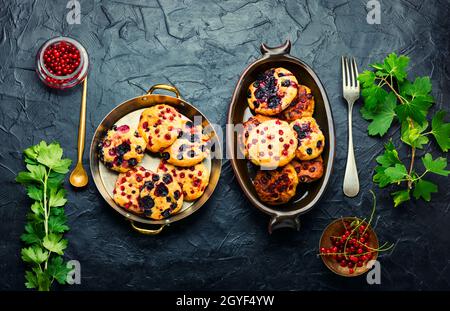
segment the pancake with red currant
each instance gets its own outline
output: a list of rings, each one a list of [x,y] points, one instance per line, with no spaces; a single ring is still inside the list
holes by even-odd
[[[323,176],[324,171],[324,167],[323,160],[321,156],[318,157],[311,160],[299,161],[293,160],[291,163],[294,167],[298,177],[299,183],[310,183],[315,181],[319,179]]]
[[[124,208],[128,211],[138,214],[142,214],[143,210],[139,206],[139,202],[140,190],[146,181],[152,178],[155,173],[148,170],[141,166],[138,166],[124,173],[119,174],[113,192],[113,198],[116,203],[120,206]]]
[[[297,133],[298,142],[298,146],[296,152],[295,151],[296,157],[300,160],[308,160],[313,159],[319,156],[322,152],[324,148],[325,143],[325,139],[323,134],[318,125],[315,119],[311,117],[306,117],[293,121],[291,124],[292,129]]]
[[[159,165],[158,170],[159,173],[170,173],[180,185],[184,196],[184,201],[192,201],[197,199],[202,196],[209,182],[210,175],[208,170],[204,164],[200,163],[190,167],[178,167],[167,163],[166,161],[162,160]]]
[[[159,104],[146,109],[141,113],[138,129],[139,133],[145,140],[147,144],[147,149],[152,152],[159,152],[173,144],[177,138],[182,124],[182,115],[173,107],[163,104]]]
[[[161,157],[169,163],[177,166],[188,167],[192,166],[203,161],[208,156],[207,146],[209,137],[203,134],[203,129],[201,125],[195,125],[191,120],[183,120],[181,128],[182,129],[179,133],[179,137],[172,145],[161,152]]]
[[[243,126],[242,131],[238,133],[239,141],[239,146],[242,153],[246,158],[247,156],[247,150],[245,146],[247,145],[247,141],[250,133],[252,129],[259,125],[263,122],[271,120],[273,120],[273,118],[266,116],[258,114],[257,115],[250,117],[247,121],[242,124]]]
[[[307,87],[299,84],[298,89],[298,93],[296,97],[289,106],[289,107],[284,110],[281,114],[281,118],[289,122],[304,117],[311,117],[313,114],[315,106],[314,96],[311,94],[311,90]]]
[[[297,138],[296,134],[292,129],[287,122],[276,119],[272,120],[266,121],[251,130],[248,137],[246,148],[248,152],[248,159],[256,165],[266,168],[274,168],[288,164],[295,156],[295,154],[297,147]]]
[[[253,181],[254,187],[261,201],[271,205],[277,205],[286,203],[295,195],[298,182],[298,178],[294,168],[291,164],[287,164],[286,166],[278,168],[274,170],[259,170],[256,175]]]
[[[183,202],[183,194],[179,185],[172,175],[168,173],[162,174],[153,174],[151,179],[145,181],[140,192],[139,205],[145,216],[156,220],[165,219],[178,212],[182,208]]]
[[[131,169],[143,160],[146,143],[145,141],[136,130],[132,130],[128,125],[124,125],[118,126],[114,125],[111,130],[108,131],[98,145],[98,153],[100,161],[103,162],[106,167],[118,172],[125,172]]]
[[[266,71],[258,77],[256,81],[251,84],[248,91],[248,104],[251,109],[257,113],[270,116],[276,115],[278,114],[288,107],[295,98],[297,94],[297,79],[291,72],[286,69],[280,67],[278,68],[273,68]]]

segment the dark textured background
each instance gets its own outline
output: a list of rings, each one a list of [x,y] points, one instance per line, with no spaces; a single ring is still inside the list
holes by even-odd
[[[339,57],[344,53],[356,56],[361,68],[393,51],[411,56],[411,75],[431,75],[438,108],[449,109],[449,0],[425,1],[412,0],[382,1],[381,25],[366,24],[366,1],[179,1],[151,0],[81,1],[82,14],[81,25],[66,25],[66,1],[21,0],[14,1],[0,0],[0,132],[2,144],[0,150],[0,289],[24,289],[24,267],[19,256],[21,244],[19,238],[22,233],[29,204],[21,187],[12,181],[22,167],[21,150],[44,139],[60,141],[68,157],[75,159],[76,135],[81,88],[66,92],[55,92],[44,87],[34,72],[34,59],[39,46],[50,37],[65,35],[81,40],[90,54],[91,66],[88,94],[87,143],[91,140],[94,130],[106,113],[122,101],[141,94],[150,86],[157,83],[171,83],[177,86],[185,98],[198,107],[214,122],[224,125],[228,106],[235,83],[245,66],[260,56],[259,46],[262,41],[275,46],[290,38],[293,44],[291,53],[310,64],[322,80],[331,101],[338,140],[334,173],[325,196],[313,211],[301,217],[301,232],[283,231],[270,236],[267,232],[268,217],[250,206],[236,182],[229,161],[224,161],[221,181],[212,198],[198,213],[164,230],[160,236],[150,237],[134,233],[126,221],[105,204],[91,180],[87,189],[80,191],[69,190],[69,202],[66,207],[71,228],[66,258],[80,260],[82,268],[82,285],[60,287],[66,289],[267,289],[282,290],[331,289],[336,290],[357,289],[411,290],[450,289],[450,194],[446,177],[436,178],[441,190],[429,204],[414,201],[394,210],[387,191],[377,191],[379,202],[376,227],[380,239],[397,243],[392,255],[381,257],[382,285],[368,286],[364,277],[348,279],[332,275],[316,256],[319,237],[324,227],[335,217],[370,214],[372,178],[375,157],[382,149],[384,140],[366,136],[366,122],[354,111],[355,150],[362,187],[360,196],[353,199],[345,198],[341,190],[346,154],[346,105],[341,98]],[[433,141],[423,152],[439,153]],[[398,143],[399,131],[396,127],[389,132]],[[407,159],[407,148],[401,155]],[[88,163],[88,151],[83,159]]]

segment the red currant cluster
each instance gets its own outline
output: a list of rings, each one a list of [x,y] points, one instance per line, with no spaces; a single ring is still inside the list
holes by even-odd
[[[72,44],[68,42],[64,41],[60,41],[47,47],[44,52],[43,58],[45,66],[49,72],[57,76],[66,76],[71,74],[79,67],[80,63],[80,53],[78,49]]]
[[[320,250],[320,255],[327,256],[332,256],[332,258],[338,262],[341,267],[348,267],[349,274],[353,274],[357,268],[365,266],[369,260],[373,258],[374,254],[378,252],[378,249],[374,249],[369,246],[369,242],[371,241],[371,236],[366,227],[362,222],[356,220],[352,222],[343,221],[343,231],[346,231],[340,236],[331,236],[330,238],[332,246],[328,248],[322,247]]]

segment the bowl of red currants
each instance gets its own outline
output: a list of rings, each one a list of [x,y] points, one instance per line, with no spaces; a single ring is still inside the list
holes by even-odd
[[[68,37],[63,37],[59,36],[51,39],[45,42],[40,48],[36,58],[36,72],[43,83],[52,88],[59,89],[65,89],[73,87],[77,85],[83,81],[87,74],[89,65],[88,55],[86,49],[77,41]]]
[[[320,241],[320,255],[324,263],[330,270],[339,275],[347,277],[359,276],[367,272],[371,267],[371,261],[376,259],[380,250],[378,239],[375,232],[370,225],[364,220],[354,217],[338,218],[327,226],[323,232]]]

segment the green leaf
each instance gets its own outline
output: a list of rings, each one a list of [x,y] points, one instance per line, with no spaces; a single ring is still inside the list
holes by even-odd
[[[36,201],[42,201],[43,199],[43,190],[40,188],[34,185],[31,185],[27,186],[27,193],[30,198]]]
[[[391,180],[389,176],[385,174],[385,172],[386,168],[379,166],[378,165],[375,169],[376,174],[373,177],[373,181],[378,184],[378,185],[380,188],[384,188],[385,187],[391,183]]]
[[[45,141],[41,141],[39,144],[32,146],[24,150],[24,154],[26,158],[28,158],[35,161],[38,155],[38,150],[42,147],[46,147],[47,145]]]
[[[418,99],[413,99],[413,100],[402,103],[404,104],[399,105],[394,109],[401,122],[407,121],[409,117],[410,118],[417,123],[422,124],[426,121],[426,117],[427,111],[431,104],[422,102]]]
[[[42,215],[44,211],[43,210],[42,204],[40,202],[36,201],[31,205],[31,209],[33,213],[38,215]]]
[[[63,239],[61,235],[52,233],[43,238],[43,246],[50,251],[56,253],[60,255],[62,255],[64,250],[67,246],[67,240]]]
[[[400,91],[403,96],[407,100],[403,104],[397,107],[396,111],[401,121],[406,121],[408,117],[417,122],[421,124],[426,120],[426,116],[430,107],[434,102],[434,98],[430,94],[432,86],[431,82],[429,77],[417,77],[413,84],[407,81],[400,85]]]
[[[30,172],[30,177],[34,179],[36,181],[41,182],[43,181],[46,174],[46,170],[44,166],[40,165],[33,165],[30,164],[26,165],[27,168]]]
[[[368,120],[372,120],[368,127],[369,135],[373,136],[378,135],[383,136],[389,129],[396,114],[394,110],[397,104],[397,100],[394,93],[390,93],[385,99],[385,103],[375,112],[373,112],[365,108],[366,107],[361,108],[361,112],[364,119]]]
[[[49,203],[48,203],[50,207],[56,207],[63,206],[67,201],[65,198],[66,191],[64,189],[60,189],[58,190],[54,188],[50,189]]]
[[[64,215],[65,213],[64,208],[62,207],[53,207],[51,210],[50,215],[56,215],[54,216]]]
[[[446,170],[447,164],[447,159],[442,157],[439,157],[434,160],[432,158],[431,154],[427,153],[422,159],[423,164],[428,171],[433,173],[436,174],[444,176],[448,176],[450,172],[449,170]]]
[[[39,286],[37,277],[35,273],[31,271],[26,271],[25,274],[26,283],[25,284],[26,288],[31,289],[37,289]]]
[[[375,74],[376,76],[381,78],[385,78],[389,76],[389,74],[384,71],[379,70],[375,72]]]
[[[33,268],[33,272],[34,272],[37,278],[38,288],[39,291],[49,291],[50,289],[51,281],[49,276],[46,270],[42,271],[38,268]]]
[[[21,251],[22,259],[23,261],[31,263],[40,264],[42,263],[48,258],[49,254],[48,252],[43,250],[42,248],[37,245],[33,245],[33,246],[27,248],[23,248]]]
[[[445,123],[444,118],[446,114],[446,112],[441,110],[441,111],[437,112],[433,118],[432,121],[432,133],[436,140],[442,150],[442,151],[447,152],[450,148],[450,123]]]
[[[383,69],[387,71],[390,75],[392,75],[400,82],[402,82],[407,76],[407,72],[406,70],[408,66],[409,62],[409,57],[402,55],[399,58],[395,53],[391,53],[384,61],[384,64]]]
[[[373,86],[373,85],[375,82],[376,77],[374,73],[374,72],[367,70],[358,75],[358,79],[363,87],[366,88]]]
[[[426,130],[428,126],[428,122],[426,121],[421,125],[413,121],[413,127],[411,128],[409,121],[403,121],[401,129],[401,140],[405,143],[415,148],[422,149],[424,144],[427,144],[429,141],[428,137],[421,134]]]
[[[385,152],[381,155],[376,158],[377,162],[384,167],[388,167],[392,166],[396,164],[400,164],[402,163],[399,158],[398,156],[398,152],[396,151],[395,147],[392,142],[392,140],[391,140],[385,144]]]
[[[414,82],[415,83],[408,83],[403,89],[404,92],[409,95],[413,97],[416,97],[429,95],[432,89],[432,84],[430,78],[431,77],[425,76],[423,77],[417,77]],[[434,101],[433,98],[429,98],[429,100]]]
[[[375,111],[379,108],[377,107],[386,101],[385,100],[388,94],[384,89],[379,87],[375,85],[370,86],[372,87],[364,88],[362,89],[361,93],[364,98],[364,108],[369,111]]]
[[[426,201],[430,202],[431,198],[431,193],[435,193],[438,192],[438,188],[436,184],[432,183],[432,182],[421,179],[415,184],[414,192],[413,190],[413,195],[415,199],[419,199],[421,197]]]
[[[397,182],[392,180],[392,176],[386,170],[389,168],[394,171],[394,175],[397,171],[404,171],[400,168],[396,170],[395,166],[399,164],[399,167],[404,167],[398,156],[398,153],[395,148],[391,140],[385,144],[385,149],[384,153],[377,157],[376,161],[381,165],[374,168],[376,173],[373,177],[373,181],[378,184],[381,189],[388,185],[392,183]]]
[[[69,230],[69,228],[66,224],[67,220],[66,216],[63,214],[59,214],[61,215],[51,215],[49,218],[48,223],[49,231],[55,233],[64,233],[64,232]]]
[[[406,201],[410,200],[410,193],[409,189],[407,190],[403,190],[395,192],[391,194],[393,197],[394,203],[394,207],[396,207],[400,204]]]
[[[49,175],[47,183],[48,183],[49,188],[57,188],[61,186],[64,180],[65,176],[64,174],[57,173],[53,171],[51,171],[50,175]]]
[[[49,275],[56,279],[58,283],[62,284],[66,284],[67,275],[70,271],[66,264],[60,256],[56,256],[58,257],[53,257],[49,262],[48,267],[48,271]]]
[[[21,239],[24,243],[29,244],[40,244],[41,240],[44,235],[43,229],[39,230],[34,227],[32,223],[27,223],[25,226],[25,233],[21,235]]]
[[[36,180],[32,177],[30,172],[22,171],[21,173],[20,171],[16,177],[15,181],[18,183],[24,184],[24,185],[35,182]]]
[[[369,66],[377,70],[385,70],[384,65],[380,63],[376,63],[369,65]]]
[[[66,159],[61,159],[57,164],[52,167],[52,170],[58,173],[62,174],[66,174],[69,170],[69,168],[72,162],[70,159],[64,158]]]
[[[401,164],[395,164],[395,166],[386,168],[384,172],[386,174],[385,175],[389,176],[391,183],[399,182],[403,180],[408,174],[405,165]]]
[[[61,159],[63,153],[62,149],[58,143],[51,143],[51,144],[44,146],[40,146],[38,150],[38,154],[37,159],[38,162],[45,165],[50,168],[56,167],[58,166]]]

